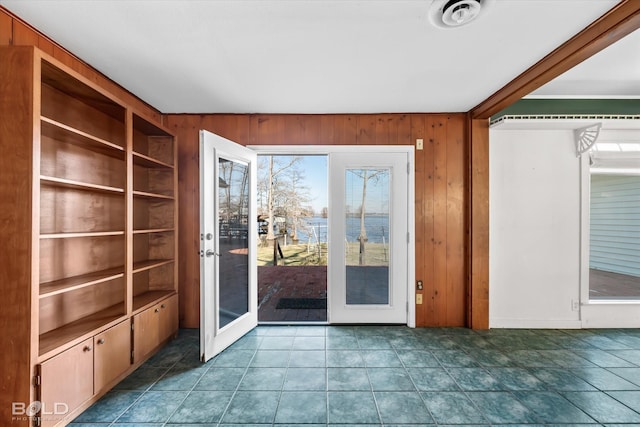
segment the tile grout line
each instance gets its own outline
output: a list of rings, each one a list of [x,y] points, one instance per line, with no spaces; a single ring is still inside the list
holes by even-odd
[[[167,374],[177,362],[176,360],[170,367],[161,367],[166,369],[164,373],[162,374],[145,389],[141,393],[132,403],[113,420],[110,426],[116,426],[117,421],[128,411],[150,391],[152,387],[156,384],[163,378],[167,375]],[[136,371],[144,366],[148,362],[146,362],[135,370]],[[131,391],[138,391],[136,390],[128,390]]]
[[[220,426],[223,422],[224,417],[228,410],[239,389],[240,385],[246,376],[249,368],[252,362],[253,361],[261,343],[264,337],[260,337],[260,343],[258,343],[257,348],[252,351],[254,351],[252,356],[248,362],[241,377],[224,409],[221,413],[219,420],[216,423],[217,426]],[[217,355],[219,356],[222,352]]]
[[[369,373],[369,369],[367,365],[366,359],[363,357],[362,353],[363,349],[360,346],[360,342],[359,338],[356,333],[356,339],[358,346],[358,354],[361,358],[363,362],[364,367],[367,378],[376,410],[377,416],[378,414],[379,425],[384,425],[384,423],[380,409],[376,397],[375,392],[373,389],[373,385]]]
[[[422,392],[417,386],[413,378],[409,372],[404,360],[400,357],[398,353],[398,349],[392,346],[393,349],[401,364],[417,393],[417,394],[435,425],[439,425],[431,410],[424,399]],[[440,363],[434,355],[428,350],[423,350],[428,352],[434,358],[438,364]],[[412,350],[413,351],[422,351],[420,350]]]
[[[168,424],[172,417],[180,408],[184,403],[190,394],[195,388],[199,382],[203,375],[205,375],[213,366],[213,362],[202,374],[194,384],[191,388],[185,395],[181,402],[177,405],[175,410],[168,416],[166,421],[161,425],[164,427]],[[165,374],[165,375],[172,369],[177,365],[178,361],[176,361],[169,369]]]

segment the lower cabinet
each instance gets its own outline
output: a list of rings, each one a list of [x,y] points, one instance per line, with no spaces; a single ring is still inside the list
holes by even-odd
[[[131,330],[130,321],[125,321],[94,337],[94,390],[96,393],[102,390],[128,369],[131,365]]]
[[[94,358],[94,352],[93,337],[79,344],[44,362],[40,366],[40,377],[41,385],[40,389],[41,415],[41,425],[45,427],[54,426],[94,395],[94,378],[93,374]]]
[[[141,361],[151,352],[163,342],[174,334],[178,328],[178,297],[175,295],[159,303],[134,316],[133,323],[134,363]]]
[[[97,335],[84,341],[44,362],[40,366],[40,383],[41,425],[45,427],[53,427],[62,421],[75,410],[96,394],[102,391],[127,370],[131,365],[131,325],[130,320],[126,320]]]
[[[179,323],[179,313],[178,298],[177,295],[169,298],[160,304],[160,311],[161,315],[160,319],[159,336],[161,342],[172,336],[177,332]]]
[[[66,424],[77,415],[75,411],[91,399],[96,398],[108,390],[119,377],[132,368],[132,364],[138,364],[142,362],[165,341],[176,333],[178,328],[178,298],[175,294],[140,313],[78,344],[39,364],[39,401],[41,405],[40,412],[41,427],[52,427]]]

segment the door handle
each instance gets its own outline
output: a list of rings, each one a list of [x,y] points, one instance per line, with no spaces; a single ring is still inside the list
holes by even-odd
[[[214,252],[213,250],[209,249],[205,252],[206,257],[210,257],[214,255],[221,256],[220,254]]]

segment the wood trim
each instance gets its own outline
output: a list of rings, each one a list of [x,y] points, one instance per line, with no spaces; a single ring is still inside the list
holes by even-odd
[[[485,119],[490,117],[593,55],[618,41],[627,35],[640,28],[640,0],[622,0],[621,2],[586,28],[553,51],[470,111],[472,119]]]
[[[489,329],[489,323],[489,119],[469,119],[469,196],[468,221],[469,227],[468,258],[468,273],[469,295],[467,326],[476,329]]]
[[[12,419],[11,402],[30,402],[34,395],[29,381],[33,374],[32,369],[38,341],[34,337],[34,328],[37,335],[38,322],[34,320],[32,306],[34,299],[31,283],[38,280],[37,271],[32,268],[33,245],[32,233],[39,225],[32,214],[33,204],[33,185],[31,171],[33,159],[34,119],[36,113],[31,96],[34,90],[34,61],[33,48],[26,47],[18,48],[1,47],[0,52],[0,108],[0,147],[3,153],[0,157],[0,199],[6,208],[0,211],[0,238],[3,243],[0,247],[2,295],[3,305],[0,321],[3,331],[0,337],[0,377],[0,419],[5,426]]]
[[[126,161],[126,165],[125,220],[126,227],[125,234],[126,238],[125,243],[125,309],[128,316],[132,316],[133,306],[133,274],[134,252],[134,237],[133,232],[134,228],[133,177],[134,177],[133,170],[133,113],[131,109],[128,109],[125,114],[125,124],[126,134],[125,139]]]
[[[49,39],[43,36],[38,36],[38,45],[39,49],[48,54],[52,56],[54,55],[54,43]]]

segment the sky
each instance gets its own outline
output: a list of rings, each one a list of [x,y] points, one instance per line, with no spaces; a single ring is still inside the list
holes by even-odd
[[[304,173],[305,186],[309,188],[309,192],[312,199],[311,204],[316,215],[320,215],[324,207],[328,207],[328,156],[324,155],[304,155],[297,168]],[[367,211],[379,213],[388,212],[388,187],[389,185],[388,176],[382,176],[375,181],[369,181],[367,199]],[[346,190],[347,204],[356,209],[360,205],[362,196],[362,180],[355,175],[351,174],[347,174],[346,179]],[[290,157],[288,156],[276,156],[279,157]]]
[[[311,205],[318,216],[321,212],[323,207],[328,207],[328,199],[327,180],[328,180],[327,171],[328,166],[327,163],[328,156],[324,155],[318,155],[316,156],[303,156],[300,168],[304,172],[306,183],[310,190],[312,200]]]
[[[295,166],[304,174],[304,181],[303,185],[309,188],[309,194],[312,200],[310,204],[316,215],[320,215],[324,207],[328,207],[328,155],[307,155],[303,156],[295,156],[302,158],[301,162]],[[276,158],[285,159],[293,156],[273,156]],[[263,162],[258,162],[259,167],[268,167]],[[257,172],[260,177],[266,170]],[[287,163],[287,160],[282,160],[282,163]]]

